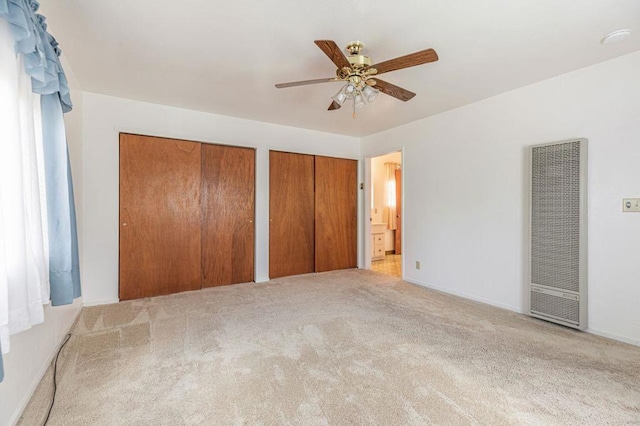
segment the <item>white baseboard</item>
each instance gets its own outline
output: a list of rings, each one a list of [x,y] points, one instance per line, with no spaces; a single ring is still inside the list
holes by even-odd
[[[640,346],[640,340],[626,337],[611,333],[598,330],[597,329],[587,328],[586,332],[611,339],[637,346]]]
[[[116,298],[117,299],[108,299],[92,301],[83,301],[83,306],[88,307],[92,306],[105,305],[110,304],[119,303],[120,300]]]
[[[454,291],[450,289],[444,287],[436,286],[420,282],[415,280],[409,279],[405,277],[403,280],[413,284],[428,288],[439,291],[445,293],[450,294],[461,297],[493,306],[512,311],[518,313],[524,313],[521,308],[509,305],[498,303],[488,299],[486,299],[462,292]]]
[[[43,378],[45,374],[50,367],[53,360],[58,352],[59,349],[63,343],[67,335],[75,323],[82,309],[82,304],[73,317],[73,319],[67,327],[61,337],[61,339],[56,346],[55,346],[47,359],[47,362],[43,365],[31,384],[28,389],[28,390],[23,399],[18,406],[13,416],[9,422],[10,425],[15,426],[22,415],[25,409]]]

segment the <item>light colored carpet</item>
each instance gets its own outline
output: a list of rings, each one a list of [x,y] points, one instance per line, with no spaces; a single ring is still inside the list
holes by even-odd
[[[452,424],[640,424],[640,348],[575,331],[507,311],[418,287],[376,272],[351,270],[278,279],[267,284],[245,284],[84,309],[60,360],[59,390],[50,425],[313,424]],[[46,376],[24,414],[22,425],[41,424],[51,393],[51,376]]]

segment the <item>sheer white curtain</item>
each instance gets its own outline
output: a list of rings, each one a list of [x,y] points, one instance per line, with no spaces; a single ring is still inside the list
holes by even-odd
[[[385,166],[385,193],[384,198],[385,202],[384,211],[384,219],[387,224],[387,229],[393,230],[397,229],[396,191],[396,181],[395,172],[399,167],[398,163],[389,162],[384,164]]]
[[[6,21],[0,19],[0,235],[0,343],[3,354],[9,351],[9,335],[17,333],[43,321],[43,304],[49,303],[49,268],[46,213],[46,190],[44,182],[44,174],[40,108],[40,96],[32,93],[31,80],[24,70],[21,58],[14,53],[13,39]]]

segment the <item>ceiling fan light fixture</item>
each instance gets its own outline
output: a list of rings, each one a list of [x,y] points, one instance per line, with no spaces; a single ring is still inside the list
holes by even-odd
[[[328,111],[333,111],[341,108],[346,101],[353,101],[353,117],[355,118],[355,108],[361,108],[374,101],[380,92],[405,102],[413,98],[416,94],[405,89],[376,78],[381,74],[438,61],[438,56],[434,49],[427,49],[381,62],[375,62],[369,57],[361,54],[364,44],[358,41],[350,43],[347,47],[348,57],[343,54],[337,44],[332,40],[315,40],[314,42],[333,63],[336,67],[335,77],[276,84],[276,88],[282,88],[329,82],[344,82],[345,84],[332,98],[332,103],[328,106]]]
[[[348,85],[344,85],[332,98],[333,100],[340,105],[341,105],[347,100],[349,96],[348,97],[347,89]]]
[[[379,92],[379,91],[375,89],[370,86],[366,85],[362,90],[362,94],[367,102],[372,102],[377,96]]]

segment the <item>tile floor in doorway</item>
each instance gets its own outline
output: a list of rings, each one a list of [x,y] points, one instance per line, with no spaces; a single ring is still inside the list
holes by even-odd
[[[389,254],[386,255],[384,260],[372,261],[371,270],[392,276],[401,277],[402,257],[401,255]]]

